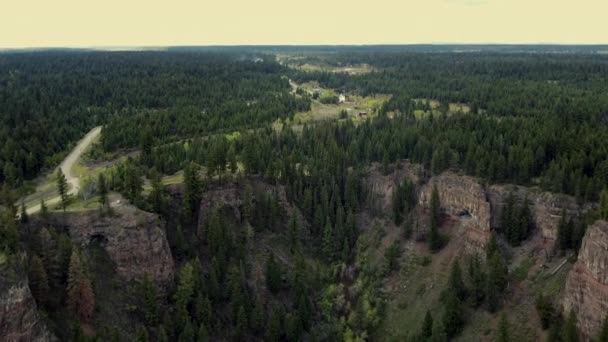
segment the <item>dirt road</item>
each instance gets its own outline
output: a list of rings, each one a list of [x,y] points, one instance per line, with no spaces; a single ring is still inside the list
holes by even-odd
[[[73,173],[73,168],[77,161],[81,158],[84,153],[101,134],[101,125],[90,130],[78,143],[75,147],[59,166],[66,178],[69,185],[68,195],[76,196],[80,187],[79,177]],[[45,199],[45,203],[48,207],[59,203],[61,197],[57,196],[49,199]],[[37,204],[27,209],[28,214],[36,213],[41,209],[40,204]]]

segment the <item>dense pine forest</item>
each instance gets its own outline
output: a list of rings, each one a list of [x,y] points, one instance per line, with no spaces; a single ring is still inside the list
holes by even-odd
[[[0,269],[25,261],[32,295],[51,331],[62,341],[388,341],[384,324],[391,299],[386,285],[406,268],[407,262],[431,265],[458,238],[447,228],[470,214],[447,215],[437,187],[432,187],[428,208],[420,206],[418,197],[427,181],[447,172],[471,177],[483,185],[512,184],[572,197],[577,205],[591,208],[582,215],[562,210],[554,253],[560,259],[577,255],[586,229],[596,219],[608,220],[608,56],[582,50],[501,51],[497,49],[462,53],[444,52],[438,48],[402,51],[397,48],[335,48],[243,47],[205,50],[175,48],[162,52],[118,52],[54,51],[0,54],[0,165]],[[482,252],[445,262],[446,283],[437,283],[439,308],[423,312],[420,325],[390,337],[416,341],[445,341],[460,338],[475,312],[501,319],[484,333],[492,340],[509,341],[519,334],[507,316],[510,285],[519,281],[509,264],[537,230],[529,198],[510,192],[499,220]],[[110,282],[117,267],[104,249],[110,242],[97,235],[87,244],[77,243],[67,218],[83,213],[73,207],[88,190],[96,202],[95,215],[105,222],[124,218],[123,203],[159,218],[176,270],[169,282],[157,283],[151,273],[142,279]],[[56,176],[60,205],[50,208],[41,201],[40,212],[30,215],[17,197],[29,194],[35,178],[56,168],[79,139],[94,126],[102,126],[101,140],[87,153],[88,163],[103,165],[81,185],[81,195],[70,198],[63,172]],[[389,96],[377,109],[358,108],[355,113],[340,112],[339,117],[299,122],[297,116],[319,106],[337,106],[337,95],[324,103],[316,89],[309,92],[302,85],[312,83],[315,87],[354,97]],[[534,299],[541,332],[551,341],[577,341],[576,313],[560,313],[555,299],[541,295]],[[404,178],[392,185],[388,213],[370,191],[370,178],[390,177],[415,164],[417,182]],[[405,244],[424,249],[424,257],[405,256]],[[337,72],[342,67],[366,65],[366,73]],[[390,244],[379,243],[392,231],[398,232]],[[599,341],[608,339],[608,320]],[[133,214],[139,229],[144,214]],[[321,69],[307,70],[301,65],[323,65]],[[293,60],[282,62],[280,54],[291,54]]]

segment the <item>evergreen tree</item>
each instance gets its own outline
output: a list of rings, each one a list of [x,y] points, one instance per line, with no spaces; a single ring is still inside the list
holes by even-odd
[[[193,298],[195,281],[193,274],[193,267],[189,261],[180,269],[179,276],[178,286],[174,297],[175,301],[177,325],[183,327],[187,324],[190,324],[190,329],[193,330],[190,321],[188,310],[188,306]],[[194,333],[192,330],[192,334],[188,335],[194,337]]]
[[[151,177],[151,184],[152,188],[148,196],[148,200],[152,206],[152,210],[156,213],[160,214],[164,212],[165,205],[165,191],[160,174],[153,169]]]
[[[194,331],[191,320],[188,316],[183,327],[180,334],[179,335],[178,342],[195,342],[195,336]]]
[[[608,315],[605,316],[607,317],[605,317],[600,331],[597,338],[597,342],[608,342]]]
[[[469,266],[468,270],[469,276],[471,283],[471,297],[473,306],[477,307],[482,304],[485,296],[485,292],[486,276],[482,268],[481,261],[479,256],[480,255],[476,254],[469,259]]]
[[[57,178],[57,187],[61,200],[62,209],[65,211],[66,208],[68,203],[69,198],[68,191],[68,187],[67,180],[61,169],[61,168],[58,169]]]
[[[576,314],[573,310],[570,310],[568,317],[563,327],[562,338],[563,342],[578,342],[578,334]]]
[[[156,287],[149,278],[146,273],[143,282],[141,286],[142,287],[143,309],[144,317],[147,325],[151,327],[155,326],[158,322],[159,316],[158,292]]]
[[[334,232],[331,223],[330,218],[326,219],[326,224],[323,233],[322,247],[325,257],[329,260],[333,260],[334,256]]]
[[[20,219],[21,223],[27,223],[29,220],[29,216],[28,216],[26,208],[24,203],[22,200],[21,205]]]
[[[264,315],[264,308],[260,300],[257,300],[254,308],[252,313],[251,322],[251,327],[253,331],[257,334],[261,333],[263,331],[264,327],[265,318]]]
[[[510,341],[509,332],[509,324],[507,320],[506,315],[503,313],[499,322],[498,328],[497,341],[500,342],[508,342]]]
[[[255,206],[254,200],[255,201],[253,190],[250,184],[246,184],[245,186],[243,200],[243,211],[245,219],[251,224],[253,222]]]
[[[462,302],[458,298],[454,290],[448,290],[445,295],[444,302],[445,300],[445,309],[442,321],[446,334],[448,338],[452,338],[461,332],[465,322],[464,317],[464,310]]]
[[[438,230],[440,222],[441,217],[440,200],[438,191],[436,186],[434,186],[432,192],[430,204],[431,210],[430,224],[429,247],[431,251],[435,252],[441,249],[443,243],[442,238]]]
[[[44,200],[44,198],[41,198],[40,203],[41,212],[41,216],[45,219],[49,218],[48,217],[49,211],[48,213],[48,208]]]
[[[99,197],[99,202],[101,207],[104,208],[108,203],[108,191],[105,177],[103,173],[99,173],[97,185],[97,193]]]
[[[431,338],[433,334],[433,319],[431,313],[427,310],[423,323],[421,330],[421,335],[420,333],[421,338],[425,341]]]
[[[451,270],[448,283],[448,290],[454,292],[458,298],[458,299],[462,301],[466,298],[467,294],[467,290],[465,286],[464,282],[462,278],[462,272],[458,260],[455,260],[452,264]]]
[[[608,220],[608,189],[605,189],[601,192],[600,197],[600,219],[607,220]]]
[[[435,226],[437,228],[439,227],[441,218],[441,209],[440,198],[438,190],[436,185],[434,185],[432,190],[430,203],[431,219],[431,227]]]
[[[558,234],[557,238],[559,247],[563,252],[571,247],[572,228],[568,221],[565,209],[562,212],[560,220],[558,226]]]
[[[299,226],[297,218],[295,214],[292,214],[288,225],[288,229],[289,243],[291,253],[295,253],[298,249],[299,243]]]
[[[279,341],[282,334],[281,312],[275,308],[273,308],[268,319],[266,329],[265,335],[265,339],[270,342]]]
[[[36,255],[33,255],[30,260],[28,277],[29,281],[29,284],[33,295],[37,302],[38,303],[43,305],[47,303],[50,289],[49,284],[47,273],[44,267],[42,260]]]
[[[209,334],[206,326],[204,322],[202,324],[201,322],[198,330],[196,342],[208,342],[209,340]]]
[[[67,305],[69,310],[81,320],[87,322],[92,318],[95,306],[95,299],[91,283],[86,274],[78,251],[74,250],[71,255],[69,267],[67,289]]]
[[[247,319],[247,315],[245,310],[243,306],[241,306],[238,311],[237,316],[235,334],[236,340],[239,341],[243,340],[245,335],[247,331],[248,326]]]
[[[280,264],[276,261],[273,253],[271,253],[268,258],[266,264],[266,281],[268,289],[273,293],[277,293],[281,289],[282,285],[282,272]]]
[[[540,319],[542,328],[547,330],[554,321],[556,317],[556,313],[550,299],[541,293],[536,300],[535,306]]]
[[[157,335],[158,337],[158,342],[169,342],[169,339],[165,328],[164,325],[160,325],[158,329]]]
[[[507,284],[507,276],[508,270],[500,253],[494,253],[488,261],[488,273],[486,285],[486,296],[488,303],[488,308],[491,313],[498,309],[501,295]]]
[[[138,326],[136,330],[136,341],[139,342],[148,342],[149,340],[149,335],[147,329],[143,326]]]

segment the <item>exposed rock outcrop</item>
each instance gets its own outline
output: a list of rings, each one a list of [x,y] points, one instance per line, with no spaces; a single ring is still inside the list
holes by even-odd
[[[546,239],[550,246],[552,246],[557,237],[557,232],[560,219],[562,214],[562,210],[565,210],[568,217],[580,215],[582,211],[586,210],[578,205],[574,197],[562,194],[558,194],[542,191],[537,188],[529,188],[521,186],[509,185],[494,185],[489,187],[487,192],[489,200],[491,204],[492,213],[491,226],[495,228],[500,226],[500,220],[504,203],[511,192],[519,199],[527,198],[531,205],[535,224],[542,238]]]
[[[161,226],[161,222],[157,215],[128,206],[114,208],[114,215],[101,216],[97,211],[90,211],[60,214],[55,217],[58,223],[67,228],[69,235],[74,242],[84,247],[91,243],[99,243],[105,248],[111,260],[115,263],[117,274],[126,280],[142,280],[146,274],[159,284],[172,280],[175,270],[174,262],[166,236]]]
[[[491,236],[490,225],[491,213],[490,204],[486,199],[486,195],[484,187],[478,183],[476,179],[472,177],[459,175],[449,171],[434,177],[426,184],[421,188],[419,196],[419,204],[423,207],[430,207],[431,194],[435,186],[439,194],[442,209],[446,214],[454,216],[461,216],[466,227],[464,234],[466,235],[465,242],[465,247],[468,252],[476,253],[480,253],[484,251],[485,247]]]
[[[366,179],[367,192],[374,198],[372,200],[377,207],[377,209],[383,212],[390,212],[391,208],[392,194],[394,189],[397,185],[405,180],[409,180],[415,184],[416,184],[420,181],[422,172],[422,166],[418,164],[413,164],[406,160],[400,162],[390,173],[385,175],[381,171],[381,166],[376,163],[373,164]]]
[[[579,254],[578,259],[568,275],[563,300],[563,308],[566,313],[572,309],[577,313],[578,325],[581,332],[586,339],[596,336],[608,311],[608,221],[598,221],[587,229]]]
[[[32,341],[41,342],[52,341],[56,340],[39,316],[36,303],[29,288],[27,275],[25,271],[25,255],[12,256],[12,260],[0,265],[0,340],[8,342],[27,342]]]

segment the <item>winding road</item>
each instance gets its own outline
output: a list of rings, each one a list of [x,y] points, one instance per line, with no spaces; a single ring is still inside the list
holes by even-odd
[[[68,195],[76,196],[80,188],[80,181],[78,176],[74,174],[73,169],[74,166],[91,145],[100,136],[102,127],[98,126],[89,131],[78,143],[70,153],[61,163],[59,167],[64,174],[69,185]],[[49,199],[45,199],[45,204],[49,206],[57,204],[60,202],[60,195]],[[40,204],[37,204],[27,209],[27,213],[30,214],[38,212],[41,208]]]

